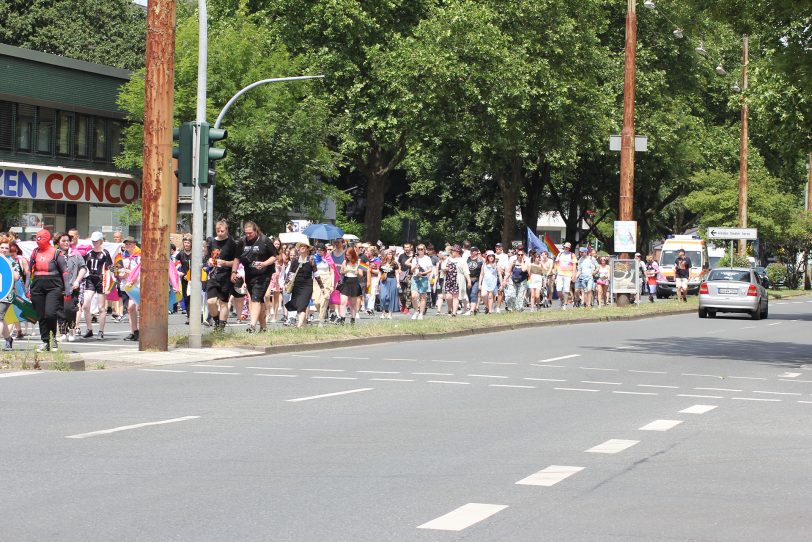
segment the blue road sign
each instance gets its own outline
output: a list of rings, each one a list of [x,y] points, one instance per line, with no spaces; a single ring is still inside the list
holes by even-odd
[[[14,283],[13,276],[13,272],[10,261],[4,257],[0,257],[0,299],[4,299],[11,291]]]

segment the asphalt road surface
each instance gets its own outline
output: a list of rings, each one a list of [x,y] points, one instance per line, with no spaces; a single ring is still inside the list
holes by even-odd
[[[637,321],[565,326],[444,340],[348,348],[151,369],[65,373],[6,373],[0,376],[0,539],[9,541],[210,540],[329,541],[737,541],[808,541],[812,530],[812,335],[812,297],[770,303],[770,319],[755,322],[740,316],[700,320],[692,314]]]

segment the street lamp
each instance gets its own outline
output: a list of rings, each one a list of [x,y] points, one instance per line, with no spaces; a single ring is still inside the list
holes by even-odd
[[[716,73],[721,76],[724,76],[728,74],[720,62],[715,69]]]

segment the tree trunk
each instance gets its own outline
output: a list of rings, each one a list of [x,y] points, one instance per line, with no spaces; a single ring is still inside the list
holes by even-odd
[[[367,194],[364,224],[365,240],[371,243],[376,243],[380,238],[383,207],[385,196],[390,184],[389,179],[389,172],[379,174],[373,174],[367,177]]]
[[[526,196],[521,209],[523,223],[538,235],[537,226],[542,195],[543,190],[550,178],[550,167],[547,162],[543,162],[539,168],[529,173],[524,180],[524,185]]]
[[[508,250],[516,232],[516,213],[519,197],[519,188],[521,185],[522,177],[521,158],[515,156],[511,161],[511,169],[509,173],[501,172],[497,173],[496,178],[502,195],[503,205],[503,215],[502,242],[506,250]]]
[[[397,142],[390,148],[385,149],[377,141],[369,140],[369,149],[365,156],[356,157],[356,165],[358,169],[364,176],[367,182],[367,198],[364,222],[365,239],[373,244],[380,239],[384,200],[390,185],[390,174],[403,160],[406,152],[405,135],[401,135]]]

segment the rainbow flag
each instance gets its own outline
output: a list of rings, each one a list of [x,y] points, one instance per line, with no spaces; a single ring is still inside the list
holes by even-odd
[[[370,271],[369,270],[369,264],[365,262],[359,261],[359,268],[363,269],[366,272]]]
[[[550,237],[548,233],[545,233],[544,239],[544,243],[551,254],[554,257],[558,255],[559,251],[555,244]]]

